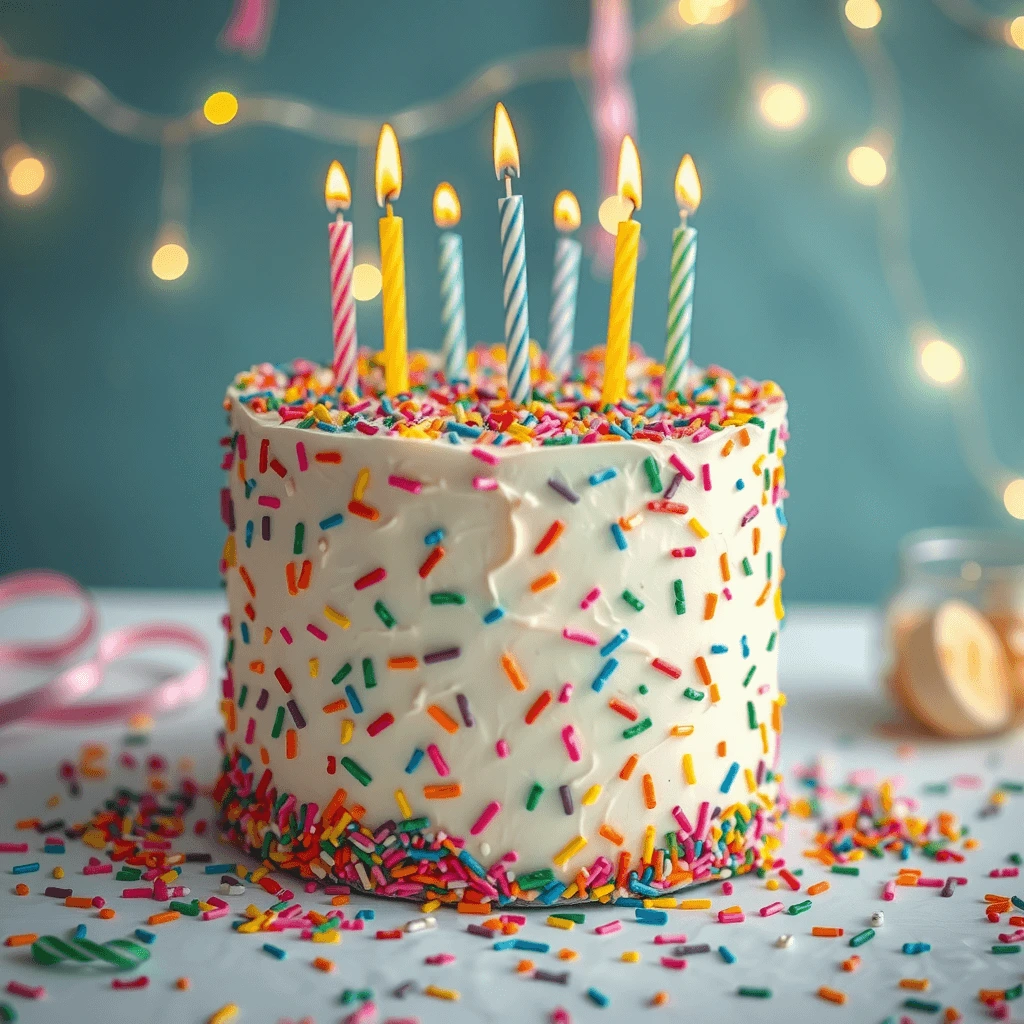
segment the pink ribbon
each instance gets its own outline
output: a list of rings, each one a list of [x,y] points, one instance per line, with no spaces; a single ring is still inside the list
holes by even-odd
[[[196,701],[208,686],[210,649],[204,635],[188,627],[170,622],[150,622],[110,631],[99,638],[95,655],[62,671],[48,681],[18,696],[0,700],[0,728],[19,722],[73,725],[124,721],[136,715],[157,716]],[[0,606],[46,597],[72,597],[82,606],[80,619],[68,633],[50,640],[31,642],[0,642],[0,666],[52,667],[80,655],[95,637],[97,626],[97,610],[92,596],[74,580],[62,574],[44,570],[30,570],[0,578]],[[105,700],[82,702],[82,698],[100,686],[110,663],[139,651],[159,646],[180,648],[198,656],[199,664],[181,675],[174,676],[141,693]]]

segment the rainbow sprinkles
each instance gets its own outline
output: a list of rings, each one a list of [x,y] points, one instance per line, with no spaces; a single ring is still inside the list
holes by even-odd
[[[659,365],[639,355],[629,363],[629,396],[614,405],[601,405],[601,351],[587,353],[573,378],[559,383],[535,357],[533,394],[522,404],[508,401],[502,350],[476,348],[467,356],[468,383],[447,383],[432,354],[411,353],[408,390],[389,398],[380,362],[362,353],[358,393],[335,387],[332,370],[307,362],[253,367],[228,389],[222,514],[229,531],[221,561],[230,608],[222,710],[226,728],[224,770],[215,792],[228,835],[267,863],[327,883],[485,914],[495,905],[596,900],[653,905],[688,884],[770,868],[779,841],[781,707],[776,670],[781,598],[786,403],[780,389],[710,368],[664,399]]]

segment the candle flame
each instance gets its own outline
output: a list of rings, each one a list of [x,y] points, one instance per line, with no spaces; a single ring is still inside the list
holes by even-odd
[[[679,164],[675,181],[675,191],[677,203],[681,210],[691,214],[695,212],[701,201],[702,191],[700,180],[692,157],[686,153]]]
[[[325,186],[325,198],[328,211],[333,212],[349,208],[351,201],[351,189],[349,180],[343,167],[339,161],[335,160],[329,165]]]
[[[520,173],[519,152],[514,129],[506,109],[502,103],[498,102],[495,109],[493,132],[493,153],[496,176],[500,179],[504,175],[519,177]]]
[[[390,124],[385,123],[381,128],[378,141],[375,166],[375,185],[377,204],[382,207],[400,197],[402,183],[402,170],[398,142],[394,131]]]
[[[640,163],[635,144],[630,136],[626,135],[622,140],[618,164],[617,187],[618,196],[632,202],[634,210],[640,210],[642,203],[642,181]]]
[[[461,205],[457,194],[453,186],[447,182],[442,182],[436,188],[433,199],[433,214],[436,226],[440,228],[451,228],[458,224],[461,218]]]
[[[555,198],[553,212],[554,224],[557,230],[563,233],[568,233],[574,231],[581,225],[581,211],[576,197],[571,190],[563,190]]]

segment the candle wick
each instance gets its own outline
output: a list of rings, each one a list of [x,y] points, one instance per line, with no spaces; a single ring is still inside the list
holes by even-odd
[[[679,210],[680,216],[680,228],[686,228],[688,223],[688,218],[689,212],[687,208],[683,207]]]
[[[506,173],[505,178],[506,198],[511,198],[512,194],[512,182],[511,175]]]
[[[344,223],[344,215],[343,210],[339,209],[336,212],[335,220],[336,224],[340,224]]]
[[[393,210],[391,202],[387,200],[386,205],[386,216],[389,218],[393,218]]]

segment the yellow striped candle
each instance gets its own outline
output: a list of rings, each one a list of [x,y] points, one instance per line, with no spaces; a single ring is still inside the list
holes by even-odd
[[[618,196],[632,205],[628,217],[619,223],[616,238],[606,345],[602,404],[617,404],[626,396],[628,367],[640,234],[640,224],[632,220],[632,213],[640,209],[642,201],[642,183],[639,159],[633,140],[628,135],[623,138],[618,165]]]
[[[394,216],[392,204],[400,195],[402,184],[402,171],[397,139],[391,125],[383,124],[379,135],[375,168],[375,186],[378,205],[386,209],[386,215],[379,220],[383,302],[383,316],[385,387],[387,394],[392,397],[408,390],[407,329],[404,249],[404,228],[402,218]]]

